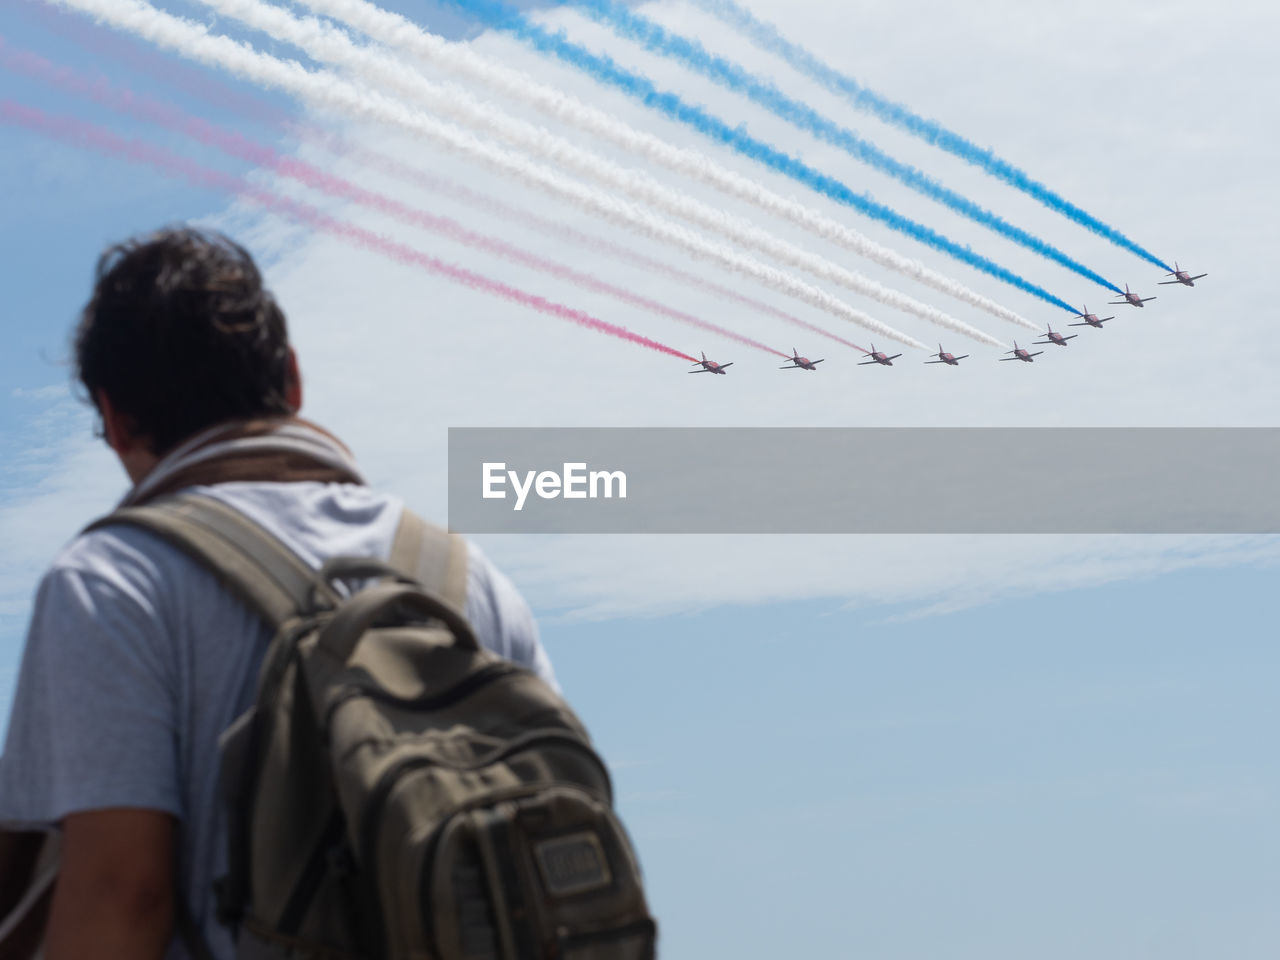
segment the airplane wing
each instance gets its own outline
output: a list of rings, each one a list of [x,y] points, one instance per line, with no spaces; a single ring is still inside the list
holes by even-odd
[[[1076,338],[1080,335],[1069,335],[1062,338],[1063,340],[1067,340],[1075,338]]]
[[[1207,273],[1198,275],[1187,278],[1190,280],[1194,280],[1202,278],[1208,275]]]
[[[822,359],[818,359],[810,362],[815,365],[818,363],[824,362],[824,360]]]
[[[1031,357],[1038,356],[1044,353],[1043,352],[1043,351],[1033,353],[1029,354]]]
[[[1145,303],[1153,300],[1157,298],[1153,296],[1154,297],[1146,298],[1140,298],[1140,302]]]
[[[728,363],[720,364],[719,369],[725,369],[733,365],[733,361]]]
[[[947,361],[939,360],[933,360],[931,361],[925,361],[926,364],[942,364],[947,363]]]
[[[1174,280],[1170,281],[1166,281],[1158,282],[1157,285],[1171,285],[1180,284],[1183,282],[1180,280]]]
[[[785,366],[778,368],[783,370],[790,369],[802,369],[798,365],[792,364],[794,365]]]
[[[866,361],[858,363],[857,365],[871,365],[878,364],[880,361],[873,360],[871,361]]]
[[[701,369],[688,371],[688,373],[695,374],[705,372],[712,372],[706,368]]]
[[[1068,326],[1073,327],[1077,327],[1090,326],[1091,324],[1086,322],[1077,324],[1073,323],[1068,324]]]
[[[1032,345],[1045,345],[1050,344],[1054,341],[1035,341]]]
[[[896,354],[898,355],[893,355],[887,358],[887,359],[891,360],[896,359],[902,356],[902,354]]]
[[[1021,359],[1015,356],[1013,357],[1006,357],[998,358],[1000,362]]]
[[[953,361],[954,360],[958,361],[959,360],[968,358],[971,355],[962,355],[958,357],[953,357]]]

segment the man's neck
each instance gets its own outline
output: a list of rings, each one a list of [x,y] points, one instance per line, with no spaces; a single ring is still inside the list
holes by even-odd
[[[132,484],[136,486],[150,474],[162,459],[144,449],[138,447],[123,453],[116,451],[117,456],[121,463]]]

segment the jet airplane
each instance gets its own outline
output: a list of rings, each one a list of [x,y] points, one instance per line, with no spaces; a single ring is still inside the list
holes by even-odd
[[[1124,305],[1126,304],[1141,308],[1145,302],[1156,299],[1155,297],[1145,298],[1141,298],[1139,294],[1134,293],[1130,291],[1127,284],[1123,295],[1124,299],[1117,301],[1110,302],[1111,305]]]
[[[1031,353],[1024,348],[1020,348],[1014,340],[1015,349],[1007,352],[1013,355],[999,358],[1001,362],[1012,360],[1020,360],[1028,363],[1033,362],[1033,358],[1043,353],[1042,351]]]
[[[694,364],[702,369],[692,370],[688,373],[695,373],[710,372],[714,374],[727,375],[727,368],[734,363],[721,364],[707,358],[704,351],[701,353],[702,360]]]
[[[869,359],[857,365],[865,365],[878,364],[886,366],[892,366],[892,361],[903,355],[899,354],[890,356],[880,351],[875,350],[874,344],[872,344],[872,350],[868,355]]]
[[[1075,316],[1082,318],[1084,322],[1069,324],[1069,326],[1078,327],[1088,325],[1099,329],[1103,329],[1103,324],[1107,321],[1114,319],[1114,316],[1100,319],[1094,314],[1089,313],[1086,305],[1083,312]]]
[[[789,359],[791,365],[778,368],[780,369],[803,369],[811,371],[816,370],[816,364],[823,362],[823,359],[813,360],[798,355],[798,351],[793,346],[793,355]]]
[[[962,355],[957,357],[950,353],[945,352],[939,343],[939,352],[934,355],[938,359],[928,360],[924,362],[927,364],[945,364],[955,366],[959,366],[959,360],[967,358],[970,355]]]
[[[1189,276],[1189,271],[1181,269],[1175,260],[1175,271],[1168,274],[1176,279],[1168,281],[1162,281],[1157,285],[1166,285],[1181,284],[1190,287],[1194,287],[1194,281],[1203,277],[1207,276],[1207,273],[1193,276]]]
[[[1077,337],[1078,335],[1064,335],[1058,332],[1053,331],[1051,325],[1048,325],[1047,339],[1043,341],[1034,341],[1035,345],[1044,345],[1051,344],[1063,347],[1068,346],[1067,341]]]

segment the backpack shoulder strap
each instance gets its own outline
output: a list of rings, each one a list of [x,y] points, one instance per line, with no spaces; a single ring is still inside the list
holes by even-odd
[[[274,536],[234,510],[209,497],[192,494],[181,494],[163,498],[142,506],[120,508],[90,525],[85,532],[121,523],[148,529],[201,563],[278,631],[283,624],[314,605],[317,594],[330,599],[326,586],[306,563]]]
[[[424,521],[406,507],[404,507],[391,551],[390,565],[403,575],[413,579],[428,591],[460,612],[465,612],[468,558],[467,545],[463,538]]]

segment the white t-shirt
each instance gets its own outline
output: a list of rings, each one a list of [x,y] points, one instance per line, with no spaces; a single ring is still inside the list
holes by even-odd
[[[252,701],[260,663],[271,638],[267,626],[194,560],[148,531],[121,525],[80,536],[59,555],[40,585],[24,653],[0,770],[0,825],[16,827],[55,823],[71,813],[119,806],[169,812],[181,821],[179,876],[184,895],[216,958],[235,956],[229,933],[216,923],[212,882],[226,871],[225,822],[219,791],[218,736]],[[398,499],[355,484],[252,482],[191,488],[237,509],[272,532],[315,568],[334,555],[388,557],[403,505]],[[469,544],[466,614],[483,646],[530,668],[554,685],[554,677],[528,606],[509,581]],[[176,939],[167,956],[172,960],[188,956]]]

